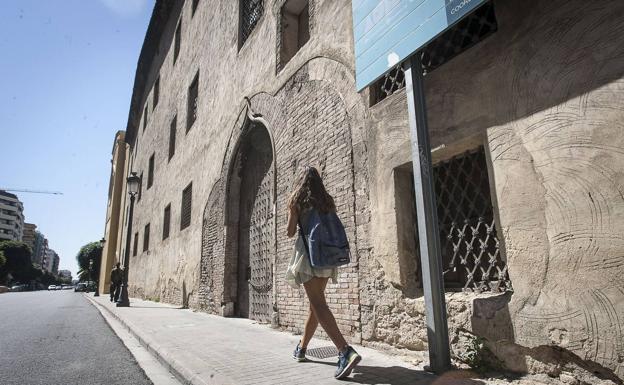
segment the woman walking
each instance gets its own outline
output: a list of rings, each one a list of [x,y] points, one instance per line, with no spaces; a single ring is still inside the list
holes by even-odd
[[[314,334],[319,323],[323,328],[336,347],[339,353],[338,367],[334,377],[340,379],[347,377],[362,358],[345,340],[337,325],[334,317],[326,302],[325,295],[325,290],[328,280],[332,278],[332,283],[336,283],[337,273],[337,267],[312,267],[301,224],[308,222],[309,215],[315,210],[322,214],[335,213],[336,207],[333,199],[327,192],[318,171],[313,167],[306,167],[299,175],[288,203],[289,212],[287,233],[288,237],[293,237],[297,232],[298,224],[300,229],[295,245],[295,251],[286,273],[286,279],[289,284],[296,288],[303,284],[310,303],[309,313],[305,325],[303,335],[293,354],[293,358],[300,362],[306,360],[305,353],[309,342]]]

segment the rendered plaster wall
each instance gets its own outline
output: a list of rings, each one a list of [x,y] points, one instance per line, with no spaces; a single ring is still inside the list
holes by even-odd
[[[458,338],[460,326],[487,337],[495,353],[511,369],[521,371],[543,371],[556,376],[573,366],[607,379],[624,379],[624,321],[624,221],[624,138],[622,131],[624,96],[624,24],[624,3],[617,1],[513,1],[494,1],[499,28],[495,34],[426,76],[427,100],[432,147],[446,146],[432,154],[435,162],[481,144],[486,146],[495,207],[499,213],[498,224],[514,290],[513,295],[483,300],[466,299],[465,306],[456,306],[456,294],[447,297],[452,337]],[[361,284],[363,339],[413,349],[424,348],[424,333],[412,332],[422,329],[422,299],[406,290],[410,266],[400,262],[397,244],[396,207],[390,197],[395,196],[393,169],[411,161],[404,95],[396,94],[371,109],[371,176],[376,182],[371,188],[371,206],[375,256],[371,262],[379,266],[377,277]]]
[[[222,234],[227,225],[223,216],[225,188],[230,164],[247,109],[246,96],[250,100],[252,111],[261,114],[274,138],[278,171],[276,212],[277,216],[278,252],[275,264],[275,293],[278,325],[295,331],[302,327],[307,309],[302,292],[286,286],[283,280],[285,266],[292,252],[292,241],[285,238],[285,204],[296,168],[308,162],[324,163],[330,191],[336,195],[347,225],[354,250],[354,264],[344,272],[343,282],[329,288],[330,305],[335,310],[341,329],[357,339],[359,335],[359,319],[357,266],[359,234],[365,234],[368,218],[365,151],[363,131],[365,103],[354,87],[350,2],[310,0],[310,39],[292,59],[278,72],[276,68],[278,16],[283,1],[265,1],[264,14],[243,46],[238,50],[238,1],[221,2],[202,0],[193,16],[190,2],[183,3],[181,14],[181,47],[179,57],[173,62],[173,35],[179,20],[170,20],[149,74],[144,104],[148,106],[147,123],[143,130],[145,115],[141,120],[131,155],[130,168],[144,175],[142,195],[135,206],[132,234],[139,234],[137,256],[131,258],[129,283],[131,295],[203,309],[218,314],[231,314],[225,293],[234,282],[227,274],[228,262]],[[199,107],[197,120],[186,133],[187,105],[187,89],[199,69]],[[193,182],[191,225],[180,231],[180,218],[182,190]],[[177,122],[175,155],[168,160],[169,130],[174,117]],[[170,237],[162,239],[163,211],[171,203]],[[155,155],[154,185],[148,189],[146,182],[149,156]],[[152,84],[160,75],[160,95],[158,103],[154,108]],[[143,252],[144,226],[150,223],[150,249]],[[202,253],[219,256],[202,266]],[[306,130],[316,130],[312,137],[306,137]],[[364,170],[355,177],[354,167]],[[370,250],[364,242],[363,252]]]

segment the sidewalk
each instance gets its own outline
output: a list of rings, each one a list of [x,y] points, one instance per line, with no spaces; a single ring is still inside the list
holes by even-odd
[[[310,362],[298,363],[290,358],[299,336],[275,330],[247,319],[226,318],[174,307],[169,305],[135,299],[131,299],[131,308],[116,308],[107,295],[97,297],[87,294],[86,296],[100,312],[107,312],[118,320],[174,375],[184,384],[287,384],[291,385],[306,384],[338,384],[346,382],[333,379],[337,359],[331,342],[315,338],[309,346],[309,352],[318,357],[310,357]],[[355,346],[364,359],[346,381],[360,384],[429,385],[469,384],[474,385],[499,382],[467,378],[468,372],[451,372],[441,378],[430,374],[397,358],[363,347]]]

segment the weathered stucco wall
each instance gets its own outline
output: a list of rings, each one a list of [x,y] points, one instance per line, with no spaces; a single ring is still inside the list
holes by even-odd
[[[606,378],[624,375],[623,324],[624,223],[621,219],[624,208],[624,140],[622,134],[624,91],[623,25],[624,3],[617,1],[586,2],[580,1],[496,1],[495,6],[499,31],[426,77],[432,147],[447,146],[433,153],[434,159],[442,159],[479,144],[485,144],[490,164],[490,175],[514,293],[509,303],[501,298],[469,307],[471,318],[468,327],[491,340],[496,353],[514,371],[541,370],[557,376],[568,365],[581,366]],[[407,333],[394,333],[395,325],[387,321],[403,316],[401,324],[419,328],[421,303],[407,298],[397,244],[387,239],[396,239],[394,203],[385,197],[394,196],[392,169],[410,161],[404,96],[396,94],[371,109],[371,172],[376,181],[371,190],[375,259],[382,270],[371,298],[382,298],[384,302],[372,300],[362,317],[364,326],[369,319],[376,324],[363,330],[364,339],[415,347],[423,342]],[[457,313],[450,300],[449,315],[453,320]]]

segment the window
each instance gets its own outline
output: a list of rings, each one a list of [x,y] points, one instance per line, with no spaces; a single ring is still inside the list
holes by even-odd
[[[154,153],[150,156],[149,160],[148,169],[147,189],[148,189],[153,185],[154,171],[154,163],[155,153]]]
[[[199,0],[193,0],[192,3],[192,16],[194,16],[196,10],[199,3]]]
[[[183,191],[182,197],[181,212],[180,229],[182,230],[189,226],[191,222],[192,193],[192,181]]]
[[[240,0],[239,5],[239,49],[242,47],[261,17],[264,9],[263,0]]]
[[[195,76],[191,84],[188,89],[187,110],[187,121],[186,132],[188,132],[194,123],[197,117],[198,103],[198,92],[199,70]]]
[[[281,7],[280,42],[280,48],[279,46],[280,57],[278,70],[282,68],[298,52],[301,47],[307,43],[310,37],[309,24],[309,2],[306,0],[289,0]]]
[[[139,177],[139,185],[137,201],[140,201],[142,196],[142,187],[143,177],[143,173],[142,171]]]
[[[502,257],[491,197],[486,157],[483,147],[475,149],[433,165],[433,179],[436,198],[444,284],[446,289],[482,291],[503,291],[511,288],[505,261]],[[407,177],[399,183],[404,187],[402,193],[397,190],[397,197],[401,194],[403,202],[397,201],[397,224],[401,223],[405,227],[414,227],[408,233],[415,237],[407,244],[412,251],[410,255],[417,255],[418,236],[416,209],[413,203],[413,174],[410,168],[409,172],[395,173],[395,177],[400,176]]]
[[[143,250],[144,251],[150,250],[149,249],[149,244],[150,228],[150,224],[148,223],[144,228]]]
[[[147,125],[148,115],[148,109],[147,104],[144,109],[143,122],[143,131],[145,131]]]
[[[153,97],[153,108],[154,110],[157,104],[158,104],[159,98],[159,89],[160,77],[158,77],[155,82],[154,86]]]
[[[175,64],[179,55],[180,48],[181,42],[181,23],[182,25],[181,19],[176,29],[174,39],[174,54],[173,58],[174,64]]]
[[[134,236],[133,251],[133,256],[137,256],[138,246],[138,232],[136,232]]]
[[[169,146],[168,159],[170,160],[173,156],[175,153],[176,138],[177,124],[177,116],[174,116],[170,124],[169,141]]]
[[[163,226],[163,232],[162,239],[164,240],[168,238],[169,237],[170,223],[171,204],[169,204],[165,207],[164,211]]]

